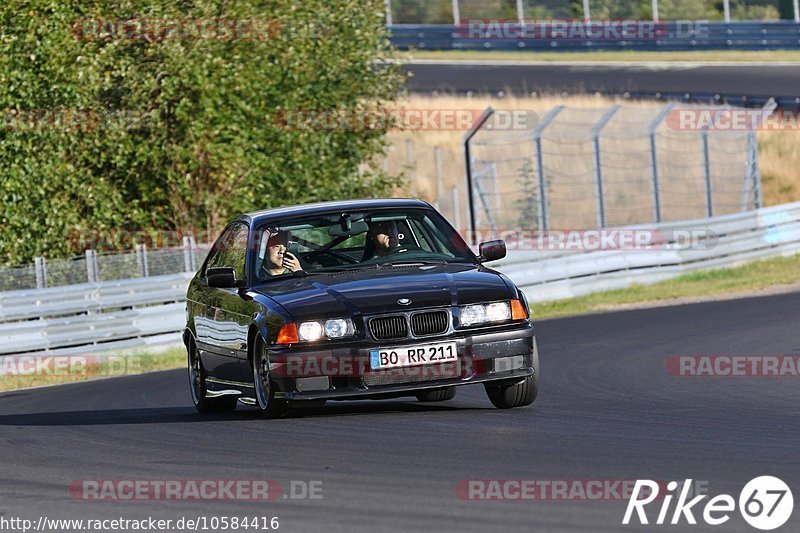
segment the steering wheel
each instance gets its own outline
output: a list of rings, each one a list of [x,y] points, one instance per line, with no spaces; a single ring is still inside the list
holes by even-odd
[[[347,263],[351,264],[355,264],[359,263],[359,261],[343,253],[331,250],[316,250],[318,251],[313,251],[307,254],[304,258],[305,262],[306,261],[314,262],[317,257],[323,255],[338,259]]]
[[[411,251],[415,251],[422,250],[422,248],[413,244],[405,244],[391,249],[384,257],[394,255]]]

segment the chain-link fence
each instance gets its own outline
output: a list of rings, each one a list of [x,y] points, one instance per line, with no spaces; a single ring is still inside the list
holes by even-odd
[[[542,115],[537,123],[529,128],[511,131],[478,125],[464,145],[470,162],[468,176],[472,192],[469,225],[476,229],[507,230],[511,228],[523,228],[527,230],[582,229],[693,219],[751,210],[761,206],[760,177],[755,133],[750,126],[741,130],[709,128],[698,117],[719,117],[721,111],[734,109],[721,107],[711,110],[671,105],[661,107],[630,107],[618,105],[602,109],[582,109],[559,106]]]
[[[184,272],[194,272],[199,269],[210,248],[209,244],[197,244],[192,237],[185,237],[183,247],[167,248],[148,250],[145,245],[138,245],[134,251],[107,253],[98,253],[93,250],[87,250],[84,256],[67,259],[55,259],[37,258],[33,264],[15,267],[0,268],[0,292],[17,290],[64,286],[85,283],[92,283],[173,274]]]

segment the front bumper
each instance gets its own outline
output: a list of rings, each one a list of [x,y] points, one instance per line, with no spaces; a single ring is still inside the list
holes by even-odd
[[[278,390],[275,397],[298,401],[330,399],[381,398],[413,395],[416,391],[469,384],[499,381],[518,381],[538,373],[538,356],[533,325],[527,324],[516,324],[498,331],[480,332],[459,332],[443,337],[395,343],[399,346],[427,343],[456,342],[458,358],[455,362],[388,370],[372,371],[369,366],[370,350],[379,346],[357,346],[327,350],[294,348],[270,351],[270,370]]]

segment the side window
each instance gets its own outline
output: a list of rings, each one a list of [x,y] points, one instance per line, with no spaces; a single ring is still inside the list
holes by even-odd
[[[218,268],[224,266],[222,263],[224,259],[224,252],[230,248],[230,244],[233,231],[233,227],[227,227],[213,245],[209,253],[201,275],[205,278],[207,269],[212,268]]]
[[[242,280],[245,276],[245,267],[248,237],[249,233],[247,225],[238,223],[227,228],[214,245],[206,263],[206,269],[213,268],[229,267],[233,268],[236,275],[236,280]]]
[[[241,280],[245,279],[245,269],[249,231],[248,226],[243,224],[237,224],[234,228],[232,240],[233,246],[229,253],[229,262],[228,266],[233,268],[236,275],[236,280]]]

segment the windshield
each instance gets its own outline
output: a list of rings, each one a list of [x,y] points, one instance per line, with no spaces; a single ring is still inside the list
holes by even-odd
[[[272,277],[290,275],[298,271],[308,273],[338,271],[354,269],[391,267],[396,264],[463,262],[476,263],[475,257],[461,237],[437,212],[407,209],[327,214],[294,219],[290,218],[266,225],[256,230],[254,270],[255,279],[260,283]]]

